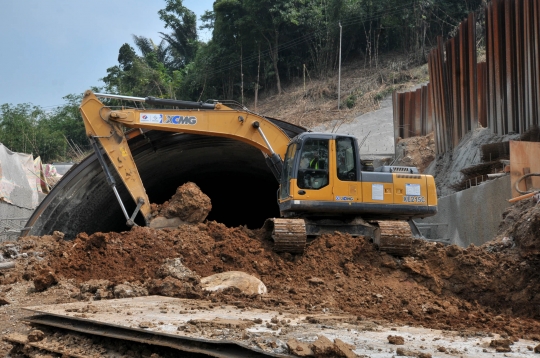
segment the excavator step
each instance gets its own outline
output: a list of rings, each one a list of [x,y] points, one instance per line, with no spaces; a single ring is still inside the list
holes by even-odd
[[[398,256],[406,256],[410,254],[412,250],[413,233],[409,224],[407,221],[378,221],[376,222],[380,229],[380,234],[373,237],[373,242],[378,246],[379,250]]]
[[[274,241],[274,251],[278,252],[303,253],[305,249],[307,239],[305,223],[303,219],[289,219],[276,218],[272,219],[268,219],[264,226],[272,225],[272,237]]]

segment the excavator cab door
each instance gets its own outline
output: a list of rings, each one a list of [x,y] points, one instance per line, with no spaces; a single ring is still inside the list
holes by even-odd
[[[309,138],[303,142],[300,155],[300,159],[297,178],[297,185],[300,189],[311,190],[320,190],[329,185],[330,181],[329,174],[329,139]]]
[[[332,195],[332,191],[330,173],[330,141],[328,138],[308,137],[296,142],[292,142],[289,146],[285,157],[281,180],[279,198],[281,200],[285,200],[292,197],[309,200],[328,200]],[[299,191],[296,194],[290,191],[294,189]]]
[[[294,173],[295,162],[297,151],[298,144],[295,142],[291,142],[288,147],[285,157],[281,176],[279,194],[279,200],[285,200],[291,196],[291,179],[295,176]]]

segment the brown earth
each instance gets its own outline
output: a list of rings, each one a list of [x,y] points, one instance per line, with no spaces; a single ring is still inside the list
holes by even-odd
[[[211,201],[209,197],[201,191],[199,187],[194,182],[188,182],[177,188],[178,189],[175,194],[167,201],[160,205],[158,204],[152,204],[152,216],[162,216],[166,218],[179,218],[182,222],[189,223],[197,223],[202,222],[205,220],[212,208]]]
[[[23,280],[33,280],[43,273],[52,274],[60,281],[73,280],[80,286],[71,296],[78,299],[117,297],[116,288],[125,283],[138,295],[148,292],[180,297],[207,298],[217,301],[246,305],[256,308],[279,308],[300,311],[324,311],[345,312],[364,318],[449,330],[488,331],[519,337],[540,333],[540,296],[537,292],[539,271],[538,255],[526,253],[517,245],[513,247],[499,241],[479,247],[472,246],[467,249],[415,240],[415,253],[409,257],[397,258],[378,251],[368,240],[340,234],[322,236],[309,245],[304,255],[276,254],[265,232],[249,230],[243,227],[229,228],[214,222],[195,225],[185,225],[173,230],[157,230],[140,227],[121,233],[80,234],[74,241],[67,242],[52,236],[22,238],[16,243],[31,256],[36,252],[44,252],[42,260],[19,258],[17,270],[2,278],[2,284]],[[237,292],[203,293],[194,278],[231,270],[240,270],[260,278],[267,286],[269,293],[263,297],[247,297]],[[169,276],[164,278],[161,267],[167,258],[180,258],[184,266],[195,272],[189,279],[192,285],[187,290],[182,280]],[[94,289],[82,288],[89,281],[94,283]],[[107,280],[100,285],[91,280]]]
[[[417,167],[420,173],[423,173],[427,167],[435,158],[435,144],[433,131],[431,133],[425,136],[420,136],[403,139],[399,139],[396,145],[396,164],[406,166]]]

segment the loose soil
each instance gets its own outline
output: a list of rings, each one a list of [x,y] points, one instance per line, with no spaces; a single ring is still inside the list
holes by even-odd
[[[160,269],[167,259],[180,258],[183,265],[194,272],[190,279],[227,271],[243,271],[259,278],[266,284],[269,293],[265,299],[244,296],[234,292],[211,294],[203,293],[195,282],[190,290],[170,290],[169,295],[181,297],[208,298],[225,302],[241,301],[256,308],[283,306],[309,311],[326,309],[345,312],[364,317],[436,328],[459,330],[468,329],[486,330],[521,337],[530,334],[540,334],[540,296],[537,292],[540,265],[538,248],[539,240],[537,226],[540,219],[540,208],[524,203],[512,209],[521,212],[527,227],[518,220],[512,225],[502,222],[507,232],[513,234],[512,244],[503,238],[480,247],[471,246],[466,249],[416,240],[413,255],[401,259],[379,251],[369,240],[338,233],[320,237],[310,244],[303,255],[279,254],[274,252],[267,233],[261,230],[252,231],[244,227],[230,228],[215,222],[181,226],[176,229],[157,230],[141,227],[120,233],[97,233],[89,236],[81,232],[74,241],[63,241],[62,235],[21,238],[15,245],[3,249],[27,253],[28,258],[18,257],[16,269],[2,274],[0,282],[4,285],[27,281],[39,282],[39,290],[67,280],[73,283],[76,298],[85,298],[80,293],[84,282],[106,280],[99,288],[112,291],[115,286],[126,283],[153,293],[163,293],[165,286],[183,285],[171,276],[163,277]],[[505,216],[509,222],[512,210]],[[98,288],[85,291],[94,294]]]
[[[435,145],[433,132],[432,132],[426,136],[420,136],[403,139],[399,139],[396,145],[396,165],[400,165],[413,167],[417,167],[420,173],[424,173],[425,169],[432,163],[435,158]]]
[[[5,301],[0,328],[2,334],[29,331],[19,320],[24,313],[19,307],[41,304],[140,296],[152,294],[188,298],[198,298],[240,306],[302,313],[325,312],[352,314],[360,320],[466,332],[473,334],[492,332],[510,339],[540,339],[540,293],[537,288],[540,277],[540,208],[531,199],[519,202],[507,210],[497,239],[480,247],[463,248],[415,240],[413,253],[406,257],[395,257],[380,251],[367,239],[338,233],[319,237],[310,244],[303,255],[279,254],[274,252],[269,234],[263,230],[250,230],[244,227],[229,228],[215,221],[182,225],[177,228],[159,230],[143,227],[120,233],[79,234],[73,241],[65,241],[62,233],[39,237],[24,237],[13,243],[2,243],[0,247],[3,256],[15,258],[16,268],[0,272],[0,297]],[[200,288],[200,278],[226,271],[242,271],[261,279],[269,289],[266,295],[245,295],[234,289],[209,293]],[[9,345],[3,341],[0,349],[8,349]]]

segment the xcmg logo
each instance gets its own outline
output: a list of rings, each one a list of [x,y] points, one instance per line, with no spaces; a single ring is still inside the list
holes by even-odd
[[[177,115],[171,116],[172,115],[167,115],[164,123],[167,124],[178,124],[191,125],[195,125],[197,122],[197,118],[193,116],[181,116]]]

